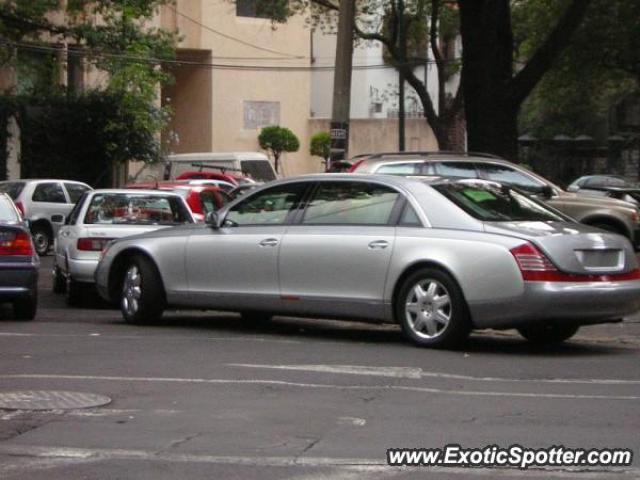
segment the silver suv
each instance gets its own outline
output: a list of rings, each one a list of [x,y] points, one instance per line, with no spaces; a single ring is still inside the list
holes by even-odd
[[[546,179],[520,166],[495,156],[473,153],[427,152],[400,152],[365,155],[359,158],[352,168],[351,172],[371,174],[389,174],[405,176],[435,176],[486,179],[512,185],[533,193],[546,203],[582,223],[624,235],[631,240],[636,248],[640,247],[640,212],[636,206],[624,201],[607,198],[569,193]]]
[[[77,181],[50,179],[20,179],[0,182],[0,193],[6,193],[10,196],[25,219],[29,220],[32,235],[37,254],[42,255],[47,253],[52,244],[62,219],[69,214],[75,204],[85,191],[92,190],[90,186]]]

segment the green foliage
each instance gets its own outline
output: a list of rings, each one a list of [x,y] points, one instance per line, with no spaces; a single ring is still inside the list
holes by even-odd
[[[258,137],[260,147],[266,150],[272,154],[274,158],[276,171],[279,172],[279,161],[280,157],[283,152],[294,152],[299,150],[300,143],[296,135],[289,129],[285,127],[275,126],[269,126],[262,129]]]
[[[585,134],[602,139],[608,134],[607,127],[610,109],[623,97],[640,88],[640,3],[636,0],[594,0],[588,11],[583,23],[558,61],[538,85],[524,105],[519,119],[521,131],[527,131],[540,138],[547,138],[559,134],[574,135]],[[531,0],[518,3],[513,12],[514,35],[519,55],[526,58],[543,42],[553,20],[566,5],[568,0]]]
[[[121,94],[92,91],[80,96],[59,94],[51,95],[0,96],[0,119],[6,118],[5,112],[16,117],[21,131],[21,168],[23,177],[36,177],[49,176],[82,180],[94,186],[109,186],[113,162],[124,161],[133,158],[149,161],[159,158],[158,144],[149,130],[135,128],[136,119],[132,112],[122,108],[123,99]],[[151,114],[159,115],[157,110]]]
[[[322,158],[326,161],[330,156],[330,149],[331,141],[329,132],[317,132],[311,137],[310,146],[310,154],[314,156],[318,156]]]
[[[16,0],[0,4],[0,37],[12,43],[0,45],[0,65],[9,64],[17,69],[19,81],[17,88],[12,92],[23,106],[21,122],[27,130],[22,133],[22,142],[34,146],[32,134],[52,148],[65,150],[66,141],[71,145],[79,138],[89,138],[103,150],[97,157],[108,164],[134,159],[147,162],[156,161],[160,156],[159,133],[168,122],[171,111],[167,107],[161,108],[156,105],[159,85],[172,81],[171,77],[158,66],[158,61],[175,58],[176,34],[146,26],[161,6],[172,0],[53,0]],[[105,73],[106,84],[80,96],[70,88],[67,92],[55,84],[59,66],[51,45],[64,40],[70,45],[69,57],[82,57],[86,65]],[[38,128],[40,117],[55,123],[51,111],[69,120],[67,126],[80,132],[86,125],[89,130],[74,137],[66,135],[64,130],[53,128],[44,136]],[[51,20],[64,17],[64,22]],[[78,158],[69,154],[63,158]],[[38,110],[42,115],[31,115]],[[60,138],[53,138],[54,131]],[[27,162],[22,167],[29,169]]]

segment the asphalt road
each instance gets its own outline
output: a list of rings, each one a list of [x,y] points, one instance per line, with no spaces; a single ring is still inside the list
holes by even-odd
[[[168,312],[166,324],[148,327],[124,325],[119,312],[105,307],[68,309],[63,298],[50,293],[49,257],[43,262],[40,309],[36,321],[14,322],[7,307],[0,311],[0,398],[13,391],[65,391],[108,396],[112,402],[100,407],[61,410],[0,410],[0,479],[58,480],[77,479],[348,479],[575,478],[579,479],[640,478],[640,459],[631,466],[616,469],[550,468],[532,470],[473,468],[398,468],[385,465],[388,447],[435,448],[454,443],[467,447],[523,445],[536,448],[560,445],[576,448],[624,447],[640,456],[640,317],[633,317],[620,324],[585,328],[568,344],[551,349],[533,349],[512,332],[476,333],[463,351],[436,351],[416,348],[405,342],[396,327],[276,317],[271,324],[256,327],[243,324],[237,315],[211,312]]]

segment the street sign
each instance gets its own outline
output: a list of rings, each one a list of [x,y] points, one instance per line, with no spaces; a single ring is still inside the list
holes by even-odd
[[[339,129],[335,128],[330,130],[330,138],[333,140],[345,140],[347,137],[347,133],[346,129]]]

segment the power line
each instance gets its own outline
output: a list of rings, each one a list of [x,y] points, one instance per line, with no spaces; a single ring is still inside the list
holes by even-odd
[[[142,63],[154,65],[201,68],[207,68],[217,70],[262,71],[280,71],[285,72],[308,71],[332,71],[335,67],[331,65],[322,66],[304,65],[297,66],[293,65],[245,65],[223,64],[184,60],[177,60],[138,56],[119,53],[114,53],[88,49],[75,49],[71,48],[66,53],[72,56],[92,56],[125,61],[135,63]],[[59,52],[61,48],[53,46],[37,45],[19,42],[0,41],[1,44],[14,46],[26,50],[50,52]],[[397,65],[383,64],[372,64],[370,65],[354,65],[352,69],[357,70],[395,69]],[[425,66],[437,63],[433,60],[419,59],[402,65],[413,67]],[[450,64],[459,63],[459,59],[454,59],[444,62]]]
[[[300,59],[305,58],[305,57],[275,50],[260,46],[243,40],[217,30],[181,12],[169,4],[168,7],[178,15],[190,21],[204,29],[225,38],[255,49],[284,56],[285,58]]]

